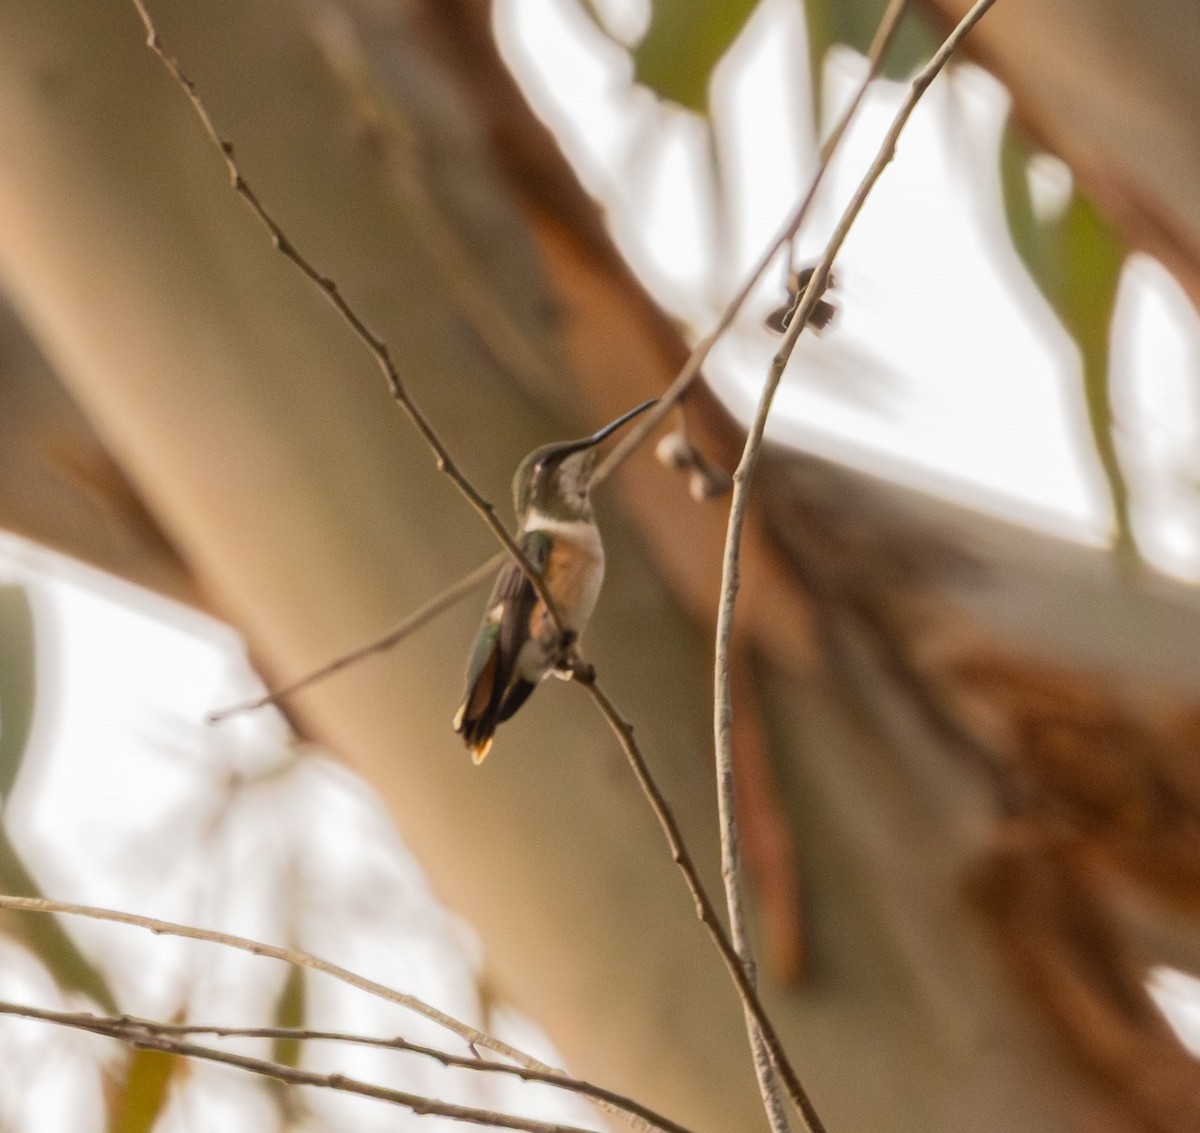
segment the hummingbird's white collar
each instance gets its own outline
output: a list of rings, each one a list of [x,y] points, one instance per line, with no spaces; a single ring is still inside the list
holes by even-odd
[[[595,553],[602,553],[602,549],[599,531],[596,524],[585,520],[559,519],[548,515],[538,509],[531,509],[523,526],[524,531],[543,531],[552,536],[565,539],[572,543]]]

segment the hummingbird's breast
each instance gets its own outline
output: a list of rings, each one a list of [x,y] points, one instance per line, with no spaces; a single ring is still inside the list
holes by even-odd
[[[578,633],[582,632],[595,607],[604,575],[604,552],[597,525],[585,520],[563,520],[536,513],[526,523],[525,530],[539,530],[551,535],[552,541],[543,576],[548,588],[555,599],[565,624]]]
[[[596,524],[582,520],[563,520],[536,513],[525,523],[525,530],[539,530],[551,535],[552,542],[542,576],[555,601],[565,626],[581,636],[596,605],[604,574],[604,552]],[[539,600],[532,613],[530,646],[536,645],[540,657],[522,655],[522,670],[540,669],[538,680],[544,674],[549,663],[549,654],[539,646],[543,643],[552,647],[554,635],[543,604]],[[533,679],[533,672],[527,672],[527,679]]]

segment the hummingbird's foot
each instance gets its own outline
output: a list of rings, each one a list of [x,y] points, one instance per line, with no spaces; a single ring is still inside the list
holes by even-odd
[[[562,679],[579,681],[586,684],[594,683],[596,676],[594,667],[583,659],[576,648],[578,634],[572,630],[567,630],[562,636],[558,655],[554,665],[554,673]]]
[[[594,666],[582,658],[577,654],[573,654],[570,659],[569,666],[566,671],[568,678],[579,682],[585,685],[593,684],[596,679],[596,672]]]
[[[576,656],[575,646],[578,640],[578,632],[572,629],[566,629],[559,636],[554,646],[552,667],[556,674],[569,680],[571,674],[573,660]]]

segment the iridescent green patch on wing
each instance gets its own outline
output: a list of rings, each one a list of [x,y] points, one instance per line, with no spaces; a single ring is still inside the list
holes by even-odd
[[[500,633],[500,622],[488,620],[484,624],[478,636],[467,667],[467,686],[471,693],[471,700],[475,699],[474,694],[478,691],[479,679],[484,669],[489,663],[498,644]],[[478,709],[473,703],[465,710],[473,716]]]

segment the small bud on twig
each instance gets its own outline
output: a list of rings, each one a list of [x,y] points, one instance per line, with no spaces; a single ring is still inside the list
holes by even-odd
[[[815,270],[814,266],[810,266],[789,272],[787,301],[768,316],[765,322],[767,328],[779,334],[785,333],[789,327],[793,311]],[[822,298],[817,301],[809,317],[808,325],[818,332],[827,327],[837,313],[837,309],[835,305]],[[826,289],[836,286],[834,274],[830,272],[826,284]]]
[[[690,495],[699,503],[724,495],[732,487],[732,479],[726,471],[706,458],[692,445],[682,427],[663,437],[656,449],[656,456],[664,466],[689,473],[688,487]]]

